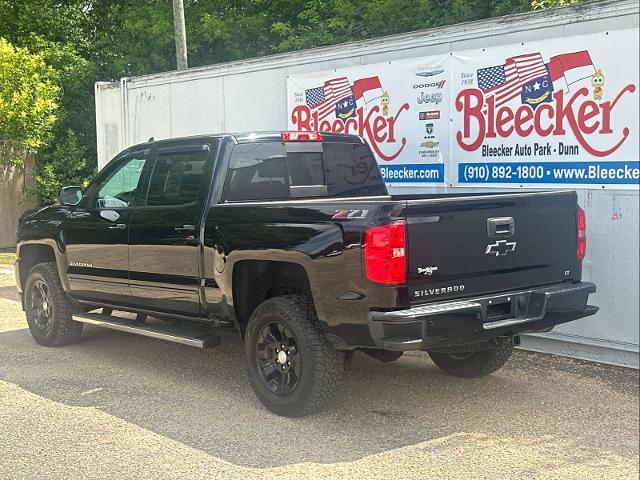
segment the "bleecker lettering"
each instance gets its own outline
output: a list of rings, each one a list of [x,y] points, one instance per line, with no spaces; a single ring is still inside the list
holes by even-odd
[[[381,116],[379,106],[370,107],[366,115],[363,107],[358,108],[356,112],[356,118],[349,118],[343,125],[341,120],[336,120],[332,123],[326,120],[320,120],[317,112],[312,113],[309,107],[305,105],[299,105],[293,108],[291,115],[291,122],[296,129],[304,131],[324,131],[341,132],[349,134],[355,134],[366,137],[375,153],[383,160],[390,161],[396,158],[402,151],[408,142],[404,136],[400,141],[401,145],[391,154],[383,153],[381,144],[396,144],[395,128],[398,117],[404,111],[409,109],[409,104],[405,103],[398,110],[394,116]]]
[[[532,110],[529,108],[521,108],[516,111],[515,125],[515,129],[518,135],[522,137],[526,137],[535,129],[533,124],[526,125],[534,116]]]
[[[534,127],[537,134],[541,136],[547,136],[551,134],[553,130],[553,125],[552,121],[554,113],[553,108],[550,104],[542,104],[535,110]],[[546,123],[547,127],[543,126],[542,119],[544,116]],[[528,135],[522,135],[527,137]]]
[[[383,117],[378,117],[373,120],[374,125],[372,133],[374,138],[377,142],[384,142],[386,138],[386,123],[387,123]]]
[[[512,124],[512,121],[514,117],[512,109],[499,109],[497,116],[496,125],[496,129],[498,133],[501,137],[508,137],[512,133],[514,128]],[[503,127],[507,124],[507,128]]]
[[[456,141],[461,148],[467,151],[476,151],[483,143],[485,138],[506,137],[515,134],[524,138],[534,133],[538,136],[563,136],[570,130],[584,150],[593,156],[602,157],[609,155],[618,149],[628,138],[630,131],[628,127],[624,127],[618,134],[617,142],[609,148],[600,150],[591,144],[586,136],[597,132],[604,135],[615,134],[611,126],[611,114],[619,100],[626,94],[634,93],[636,89],[634,83],[623,87],[613,100],[599,103],[587,99],[591,92],[586,88],[580,88],[568,97],[562,89],[553,94],[553,102],[540,105],[534,111],[530,105],[522,105],[514,110],[509,106],[495,107],[493,95],[486,99],[481,90],[475,88],[465,89],[458,93],[454,103],[455,109],[463,115],[462,130],[456,133]],[[546,148],[538,154],[549,155]]]
[[[583,103],[580,107],[578,113],[578,120],[580,123],[580,129],[588,134],[594,133],[598,128],[601,122],[595,121],[590,126],[587,122],[593,118],[598,116],[599,112],[598,105],[593,101],[590,100]]]
[[[481,90],[477,89],[464,89],[456,96],[455,107],[458,112],[463,112],[463,130],[457,132],[456,137],[458,143],[460,147],[467,151],[474,151],[478,149],[483,142],[486,134],[486,123],[485,118],[482,112],[483,100],[483,95]],[[471,136],[472,129],[479,131],[473,142],[467,143],[463,140]],[[491,104],[490,115],[493,116],[493,97],[487,102]]]

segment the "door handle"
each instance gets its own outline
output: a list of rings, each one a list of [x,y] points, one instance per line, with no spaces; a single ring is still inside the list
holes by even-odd
[[[192,233],[196,231],[196,227],[195,225],[191,225],[185,224],[187,225],[182,225],[174,227],[174,231],[181,233]]]
[[[125,230],[126,228],[126,224],[118,223],[108,226],[110,227],[107,228],[114,230]]]

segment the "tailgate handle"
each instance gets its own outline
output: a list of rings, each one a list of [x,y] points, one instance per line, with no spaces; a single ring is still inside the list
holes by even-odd
[[[495,217],[493,218],[488,218],[487,223],[488,237],[507,237],[515,235],[515,223],[513,217]]]

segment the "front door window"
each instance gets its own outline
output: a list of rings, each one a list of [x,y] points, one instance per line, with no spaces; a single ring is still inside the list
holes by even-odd
[[[141,154],[140,156],[127,159],[98,185],[98,190],[95,207],[99,208],[123,208],[140,204],[143,195],[140,195],[141,180],[146,158]]]

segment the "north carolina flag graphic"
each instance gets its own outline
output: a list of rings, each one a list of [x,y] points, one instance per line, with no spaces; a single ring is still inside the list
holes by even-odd
[[[570,85],[578,81],[589,77],[595,73],[595,68],[588,51],[585,50],[576,52],[558,55],[551,57],[547,66],[551,80],[556,88],[560,88],[568,91]]]
[[[353,93],[358,107],[362,106],[366,107],[366,104],[382,96],[383,90],[378,76],[368,77],[354,81],[353,86]]]

